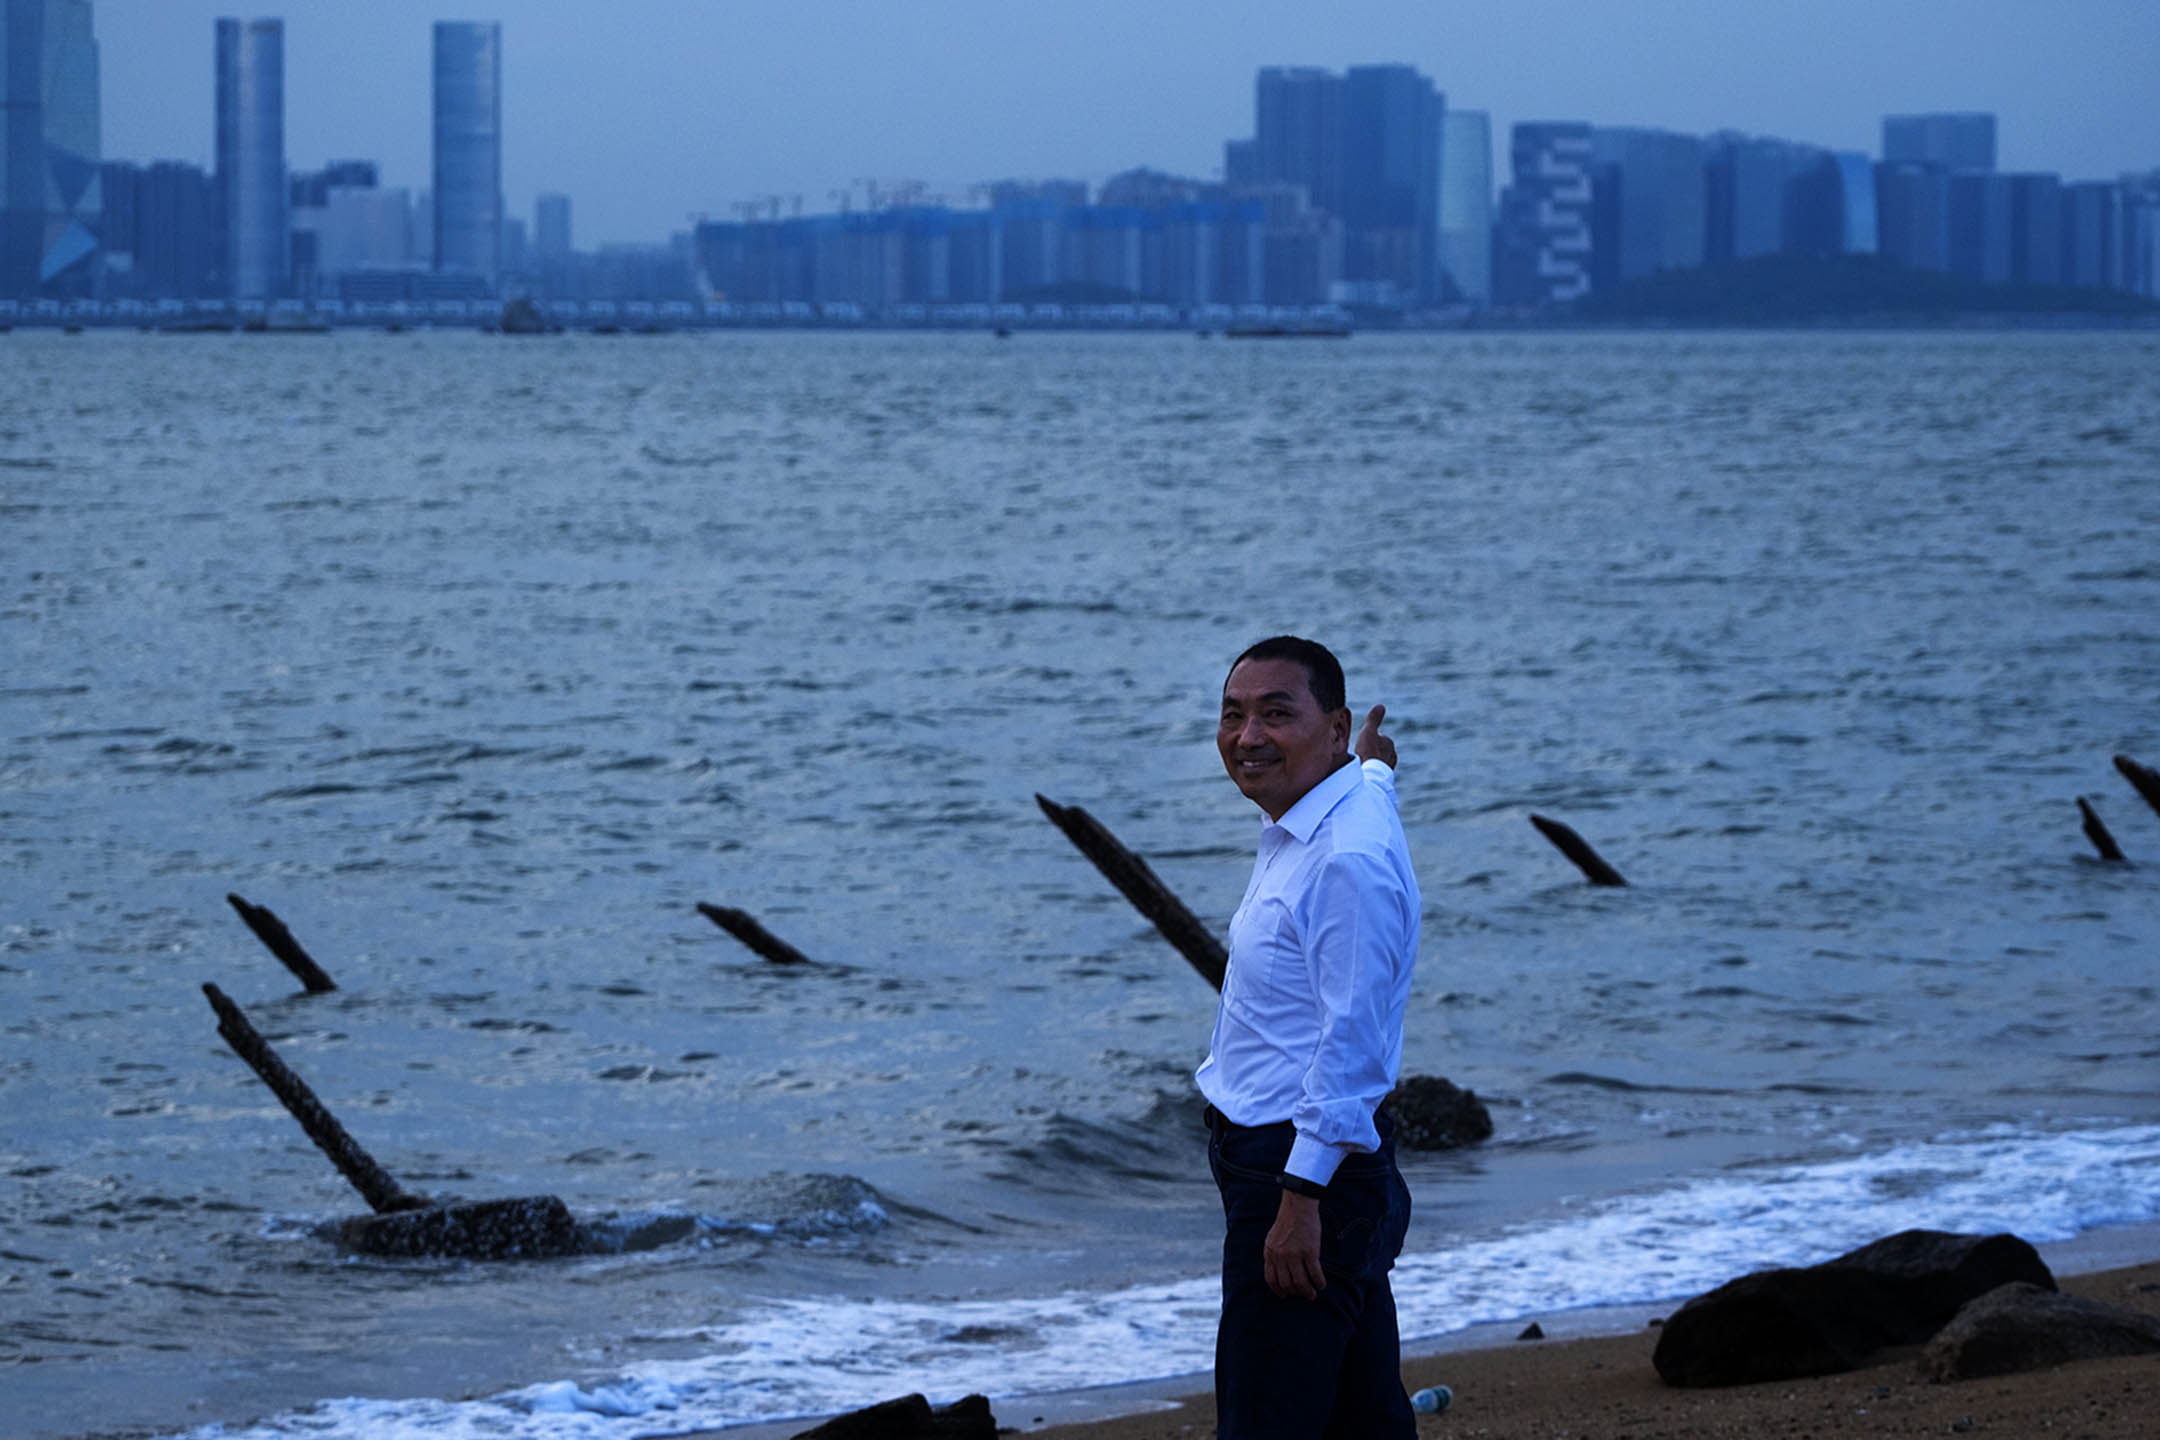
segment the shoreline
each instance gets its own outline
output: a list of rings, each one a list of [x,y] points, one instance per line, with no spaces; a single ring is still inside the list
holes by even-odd
[[[1405,1360],[1406,1386],[1450,1385],[1456,1397],[1446,1413],[1418,1417],[1419,1436],[1474,1435],[1489,1440],[1544,1440],[1551,1436],[1634,1437],[1644,1440],[1711,1440],[1715,1437],[1876,1437],[1966,1433],[2016,1440],[2057,1432],[2092,1440],[2149,1440],[2160,1401],[2160,1355],[2093,1360],[2021,1374],[1940,1384],[1924,1381],[1915,1367],[1919,1346],[1885,1351],[1867,1367],[1825,1376],[1714,1389],[1675,1389],[1662,1383],[1650,1363],[1658,1331],[1647,1328],[1627,1334],[1519,1343]],[[1054,1440],[1204,1440],[1213,1430],[1212,1396],[1194,1395],[1176,1409],[1052,1427],[1037,1432]],[[2160,1316],[2160,1262],[2060,1277],[2064,1291]]]
[[[1665,1387],[1649,1364],[1658,1320],[1682,1301],[1610,1305],[1523,1317],[1404,1342],[1402,1367],[1407,1389],[1446,1383],[1457,1395],[1446,1414],[1419,1417],[1419,1434],[1531,1435],[1600,1434],[1593,1412],[1622,1407],[1635,1434],[1682,1440],[1698,1435],[1780,1435],[1790,1433],[1842,1435],[1941,1433],[1970,1416],[1973,1433],[1988,1433],[1981,1411],[1991,1404],[2000,1414],[1995,1434],[2022,1437],[2077,1417],[2094,1440],[2136,1440],[2151,1435],[2160,1406],[2160,1356],[2133,1357],[1950,1385],[1929,1385],[1916,1375],[1912,1349],[1886,1352],[1882,1361],[1857,1370],[1803,1380],[1705,1391]],[[992,1397],[999,1428],[1062,1440],[1203,1440],[1214,1431],[1210,1373],[1200,1373],[1023,1396]],[[2101,1229],[2035,1246],[2065,1291],[2160,1316],[2160,1222]],[[786,1440],[832,1417],[819,1415],[712,1429],[650,1432],[653,1440]],[[2081,1396],[2120,1387],[2124,1405],[2110,1405],[2113,1422],[2086,1418]],[[1542,1341],[1520,1341],[1517,1335],[1534,1320],[1546,1334]]]

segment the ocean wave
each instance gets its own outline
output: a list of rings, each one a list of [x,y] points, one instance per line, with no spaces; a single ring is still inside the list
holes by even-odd
[[[1404,1254],[1394,1276],[1401,1332],[1408,1340],[1586,1307],[1677,1300],[1759,1267],[1813,1263],[1906,1227],[2016,1234],[2035,1242],[2066,1240],[2086,1230],[2160,1220],[2160,1195],[2149,1182],[2160,1161],[2160,1125],[2046,1134],[1997,1127],[1813,1163],[1745,1166],[1664,1189],[1584,1201],[1551,1218],[1437,1251]],[[707,1346],[700,1357],[632,1364],[616,1375],[553,1380],[474,1401],[339,1399],[243,1430],[214,1426],[190,1432],[189,1440],[365,1440],[389,1434],[440,1440],[633,1440],[662,1422],[670,1432],[854,1409],[911,1390],[943,1402],[971,1392],[1010,1396],[1198,1373],[1211,1363],[1220,1282],[1213,1274],[1104,1292],[960,1301],[876,1300],[800,1297],[760,1303],[738,1318],[663,1339]]]
[[[881,1230],[890,1223],[892,1207],[875,1188],[852,1175],[775,1175],[736,1185],[724,1212],[663,1207],[598,1216],[580,1224],[581,1248],[592,1254],[634,1253],[679,1244],[711,1244],[750,1238],[816,1243],[837,1237]]]

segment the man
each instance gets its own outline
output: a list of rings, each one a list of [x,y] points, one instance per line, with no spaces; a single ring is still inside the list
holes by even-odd
[[[1222,691],[1218,749],[1231,780],[1266,816],[1252,878],[1230,926],[1229,962],[1208,1058],[1195,1077],[1209,1104],[1210,1160],[1226,1212],[1223,1311],[1216,1349],[1219,1440],[1413,1437],[1414,1419],[1402,1386],[1395,1306],[1387,1275],[1402,1245],[1411,1200],[1394,1163],[1391,1120],[1376,1109],[1399,1071],[1404,1011],[1418,942],[1421,901],[1394,801],[1394,744],[1379,732],[1385,707],[1371,708],[1351,753],[1351,722],[1340,664],[1325,646],[1282,635],[1251,646],[1233,665]]]

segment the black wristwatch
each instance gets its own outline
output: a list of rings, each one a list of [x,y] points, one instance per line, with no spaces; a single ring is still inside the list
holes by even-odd
[[[1278,1175],[1277,1179],[1281,1188],[1290,1193],[1314,1200],[1324,1199],[1327,1187],[1286,1171]]]

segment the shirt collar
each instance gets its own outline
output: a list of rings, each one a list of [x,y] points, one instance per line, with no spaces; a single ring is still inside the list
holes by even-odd
[[[1274,825],[1288,832],[1301,843],[1308,843],[1324,818],[1364,780],[1362,765],[1354,756],[1334,770],[1299,799]]]

